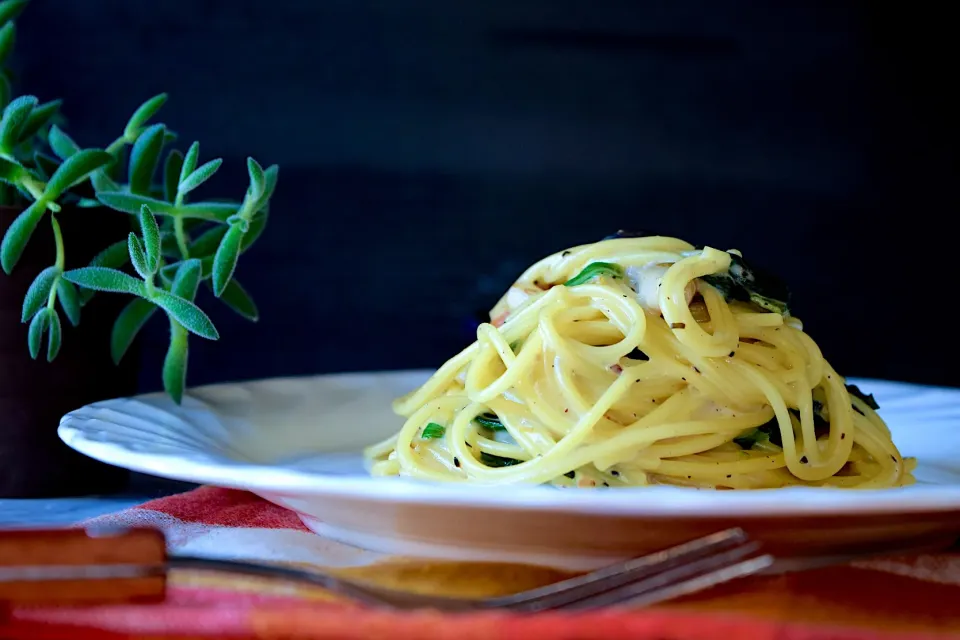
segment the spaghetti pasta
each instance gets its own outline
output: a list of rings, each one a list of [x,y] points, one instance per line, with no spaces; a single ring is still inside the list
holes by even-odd
[[[492,484],[535,483],[582,487],[664,484],[717,489],[773,488],[794,485],[870,488],[894,487],[912,482],[912,460],[902,458],[872,400],[844,382],[788,309],[786,291],[777,281],[746,265],[739,252],[696,247],[675,237],[615,237],[553,254],[528,268],[491,311],[491,322],[479,326],[476,341],[444,364],[422,387],[395,401],[394,411],[407,419],[398,434],[365,450],[373,475],[401,475],[430,480]]]

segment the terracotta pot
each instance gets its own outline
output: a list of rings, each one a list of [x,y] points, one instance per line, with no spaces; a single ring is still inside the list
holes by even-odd
[[[71,450],[56,436],[60,418],[66,413],[91,402],[135,394],[137,386],[138,354],[133,347],[119,367],[113,364],[110,354],[110,334],[113,321],[129,298],[113,294],[98,294],[83,308],[79,327],[71,326],[60,308],[63,331],[61,351],[52,364],[46,361],[46,341],[37,360],[31,359],[27,345],[28,325],[20,322],[24,295],[39,271],[55,263],[55,245],[49,218],[43,218],[11,276],[0,272],[0,497],[51,497],[110,493],[126,488],[128,471],[100,463]],[[67,269],[84,266],[104,247],[126,237],[132,227],[129,216],[106,209],[65,209],[57,216],[63,232]],[[0,206],[0,238],[20,211]]]

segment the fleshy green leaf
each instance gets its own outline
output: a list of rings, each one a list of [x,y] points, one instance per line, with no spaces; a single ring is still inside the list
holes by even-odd
[[[182,169],[184,158],[183,154],[177,149],[173,149],[168,153],[164,167],[164,196],[167,201],[174,202],[177,194],[180,173]]]
[[[29,3],[29,0],[5,0],[4,2],[0,2],[0,25],[4,24],[17,18]]]
[[[195,141],[191,145],[188,150],[183,163],[180,174],[178,178],[178,183],[184,182],[189,175],[196,169],[199,158],[199,142]]]
[[[52,158],[38,150],[35,152],[33,157],[36,168],[42,172],[44,180],[48,180],[57,170],[60,164],[60,162],[56,159]]]
[[[263,169],[259,163],[252,157],[248,157],[247,162],[248,170],[250,181],[250,187],[255,200],[259,200],[265,189],[265,178]]]
[[[60,351],[62,338],[62,327],[59,315],[54,309],[48,309],[48,340],[47,361],[52,362],[56,357]]]
[[[129,120],[124,130],[124,138],[129,142],[133,142],[140,134],[141,130],[150,119],[156,114],[166,101],[168,97],[166,93],[161,93],[149,99],[139,106]]]
[[[6,23],[0,30],[0,65],[4,64],[15,46],[16,36],[16,29],[15,25],[12,21]]]
[[[77,288],[70,282],[62,278],[58,278],[57,283],[57,298],[68,319],[72,326],[78,326],[81,318],[81,303],[79,294]]]
[[[239,315],[253,322],[257,322],[259,318],[259,311],[254,301],[247,291],[238,283],[236,279],[231,279],[220,296],[220,299]]]
[[[260,211],[265,207],[272,196],[275,190],[278,178],[279,166],[275,164],[267,168],[264,172],[265,184],[264,189],[256,205],[255,211]]]
[[[213,270],[213,285],[214,293],[217,297],[221,296],[227,284],[232,277],[235,270],[239,255],[240,244],[244,234],[242,229],[237,226],[231,226],[222,240],[214,257]]]
[[[65,160],[76,153],[80,151],[80,147],[61,129],[57,125],[53,125],[48,136],[48,143],[52,150],[61,160]]]
[[[182,326],[171,320],[171,338],[167,353],[165,357],[162,374],[164,388],[176,404],[181,404],[186,384],[186,378],[188,355],[188,335]]]
[[[0,158],[0,181],[8,183],[18,187],[21,180],[28,172],[24,167],[17,162],[14,162],[4,158]]]
[[[151,302],[142,298],[134,298],[122,310],[114,323],[111,335],[111,355],[114,362],[118,365],[141,329],[157,310],[156,306]]]
[[[130,294],[146,298],[146,288],[144,282],[118,270],[102,267],[92,267],[79,268],[65,272],[62,277],[79,286],[94,290]]]
[[[20,214],[14,221],[7,230],[0,245],[0,263],[5,273],[10,274],[19,260],[37,225],[45,213],[45,205],[38,200]]]
[[[184,180],[180,182],[178,189],[180,194],[184,195],[197,188],[215,174],[222,164],[222,159],[218,158],[206,163],[195,170]]]
[[[146,204],[141,209],[139,217],[147,266],[151,273],[155,273],[159,268],[161,255],[160,232],[156,219]]]
[[[264,211],[259,214],[250,221],[248,230],[244,235],[241,244],[241,253],[247,251],[259,238],[262,234],[266,226],[268,219],[268,213]]]
[[[52,265],[41,271],[34,280],[30,286],[25,296],[22,308],[21,322],[25,323],[35,316],[40,309],[45,306],[48,300],[50,292],[56,284],[60,274],[60,269]]]
[[[25,125],[32,111],[38,103],[37,97],[28,95],[16,98],[6,107],[0,120],[0,150],[8,154],[14,149],[19,139],[20,132]]]
[[[37,133],[40,129],[50,122],[59,109],[62,104],[62,100],[57,99],[37,106],[33,109],[20,131],[18,138],[18,143],[22,143],[30,137]]]
[[[144,205],[149,206],[154,214],[172,215],[177,210],[171,203],[141,195],[133,194],[119,191],[113,192],[97,192],[97,197],[104,205],[121,212],[135,215],[139,214]]]
[[[130,232],[128,239],[128,246],[131,263],[138,274],[145,279],[149,278],[153,273],[150,269],[141,240],[135,233]]]
[[[104,168],[94,172],[91,177],[91,183],[99,199],[100,192],[113,192],[120,191],[123,187],[109,175],[109,168]]]
[[[178,322],[189,331],[201,337],[212,340],[219,340],[219,335],[211,320],[201,309],[191,302],[166,291],[158,290],[152,298],[153,302],[165,310],[171,318]]]
[[[240,205],[236,203],[228,202],[214,202],[210,201],[187,204],[179,209],[179,214],[187,218],[196,218],[209,221],[220,222],[224,222],[231,216],[236,214]]]
[[[129,259],[128,244],[127,240],[121,240],[110,245],[94,257],[91,261],[89,266],[94,267],[104,267],[110,269],[118,269],[125,265]]]
[[[191,301],[195,299],[200,280],[201,272],[201,262],[197,259],[188,259],[178,265],[176,275],[171,286],[171,292],[176,295],[186,300]]]
[[[218,225],[207,230],[193,241],[190,245],[190,254],[199,257],[212,256],[216,251],[223,237],[226,233],[229,227]]]
[[[131,193],[144,195],[149,193],[152,181],[163,145],[165,128],[163,124],[156,124],[145,129],[136,140],[130,153],[128,173],[129,189]]]
[[[31,321],[28,332],[28,346],[31,358],[35,359],[38,357],[43,336],[46,330],[49,320],[48,310],[44,308],[34,315]]]
[[[53,202],[71,187],[87,178],[96,170],[106,165],[112,160],[112,156],[105,151],[97,149],[86,149],[78,152],[65,159],[48,183],[44,191],[44,197],[49,201]]]

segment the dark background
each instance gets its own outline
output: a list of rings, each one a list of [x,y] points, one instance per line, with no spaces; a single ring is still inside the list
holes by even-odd
[[[569,245],[592,241],[620,228],[647,228],[724,248],[734,247],[783,275],[794,286],[795,310],[836,368],[843,374],[960,385],[955,327],[957,200],[956,53],[947,4],[921,3],[762,1],[519,0],[484,2],[437,0],[162,0],[35,0],[17,24],[20,89],[46,100],[62,96],[70,133],[83,145],[104,145],[117,136],[138,103],[161,90],[172,95],[160,118],[181,135],[181,148],[199,138],[203,156],[226,158],[212,190],[219,196],[242,197],[246,155],[282,166],[267,233],[239,265],[238,277],[257,299],[263,319],[253,326],[205,300],[223,338],[218,345],[193,340],[190,383],[333,371],[436,366],[473,338],[475,311],[489,307],[526,264]],[[156,320],[149,331],[143,384],[158,389],[166,323]]]

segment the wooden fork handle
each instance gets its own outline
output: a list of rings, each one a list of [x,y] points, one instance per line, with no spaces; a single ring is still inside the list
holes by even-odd
[[[50,605],[141,602],[155,602],[163,599],[166,585],[165,567],[167,558],[165,539],[162,531],[145,528],[99,530],[73,529],[21,529],[0,531],[0,604],[43,604]],[[89,569],[89,575],[82,575]]]

